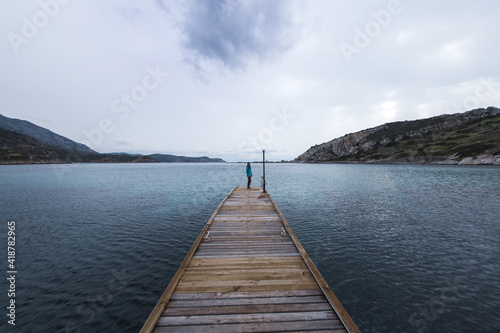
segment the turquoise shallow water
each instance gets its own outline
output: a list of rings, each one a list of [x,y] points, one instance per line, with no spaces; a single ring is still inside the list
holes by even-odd
[[[266,169],[269,191],[306,249],[336,294],[363,332],[500,332],[500,174],[500,168],[478,167],[392,165],[331,165],[267,164]],[[0,166],[0,226],[3,230],[0,247],[6,249],[8,221],[16,221],[16,267],[18,271],[16,285],[16,328],[7,325],[6,309],[0,324],[0,332],[135,332],[139,330],[203,226],[221,200],[237,185],[246,185],[245,169],[243,164],[77,164],[58,166],[44,165]],[[5,309],[7,305],[7,281],[2,279],[0,305]],[[258,185],[262,166],[254,164],[254,185]],[[7,254],[5,249],[0,270],[7,275]]]

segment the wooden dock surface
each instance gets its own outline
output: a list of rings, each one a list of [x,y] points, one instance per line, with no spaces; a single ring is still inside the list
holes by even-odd
[[[258,188],[247,189],[237,186],[221,203],[208,221],[143,327],[140,333],[153,332],[341,332],[360,332],[335,296],[305,251],[271,197],[260,192]]]

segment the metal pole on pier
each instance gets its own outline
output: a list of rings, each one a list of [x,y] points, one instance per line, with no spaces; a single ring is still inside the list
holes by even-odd
[[[266,193],[266,185],[265,168],[265,151],[263,148],[263,193]]]

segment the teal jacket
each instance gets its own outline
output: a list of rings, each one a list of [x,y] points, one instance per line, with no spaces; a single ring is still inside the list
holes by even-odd
[[[246,167],[246,173],[248,177],[251,177],[252,175],[252,170],[250,166],[248,164]]]

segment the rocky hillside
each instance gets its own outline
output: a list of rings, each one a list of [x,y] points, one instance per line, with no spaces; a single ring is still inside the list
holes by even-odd
[[[0,164],[55,163],[125,163],[133,162],[135,163],[156,162],[226,162],[219,158],[199,157],[190,157],[159,154],[155,154],[147,156],[137,154],[135,155],[124,153],[102,154],[94,151],[87,146],[73,141],[27,121],[10,118],[0,115]]]
[[[1,128],[0,129],[0,164],[29,163],[62,163],[62,158],[64,151],[59,150],[51,147],[47,147],[39,141],[31,137]]]
[[[28,121],[10,118],[0,115],[0,128],[28,136],[37,140],[47,146],[58,148],[66,150],[79,151],[90,154],[97,153],[87,146],[83,144],[75,142],[67,138],[52,132],[52,131],[36,125]]]
[[[500,108],[490,107],[486,109],[478,109],[463,113],[450,115],[444,115],[420,120],[388,123],[377,127],[346,135],[328,142],[314,146],[296,158],[294,162],[318,163],[323,162],[392,163],[453,164],[477,164],[500,165]]]
[[[34,138],[26,135],[0,128],[0,164],[35,164],[58,163],[88,162],[95,163],[108,163],[113,162],[117,163],[126,162],[158,162],[152,158],[145,156],[117,155],[93,153],[89,153],[70,149],[65,149],[49,146]]]

